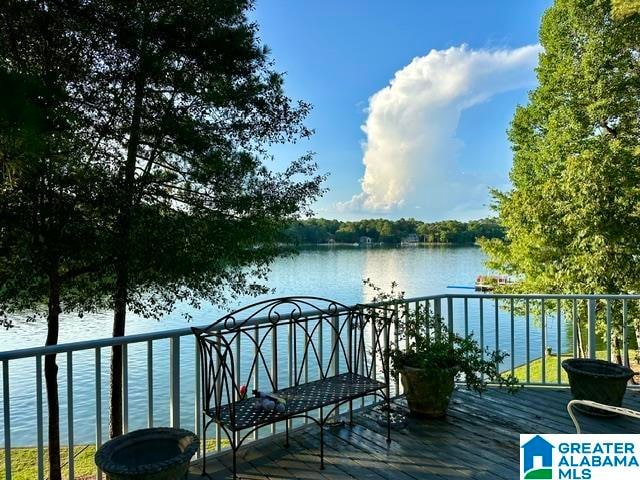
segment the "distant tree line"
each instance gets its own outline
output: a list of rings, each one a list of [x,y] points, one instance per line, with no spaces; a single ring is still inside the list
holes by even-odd
[[[429,243],[471,244],[480,238],[495,239],[504,239],[504,231],[495,218],[489,218],[465,222],[450,220],[428,223],[411,218],[407,219],[402,218],[394,221],[385,219],[368,219],[356,221],[344,221],[313,218],[290,223],[283,231],[284,242],[296,244],[313,244],[333,242],[342,243],[352,243],[359,242],[362,237],[369,237],[373,243],[398,244],[405,240],[416,240],[420,242]]]

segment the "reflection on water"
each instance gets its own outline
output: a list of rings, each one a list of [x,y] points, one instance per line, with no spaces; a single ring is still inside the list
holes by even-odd
[[[369,248],[364,251],[361,278],[369,278],[378,286],[388,291],[392,281],[396,281],[400,290],[404,292],[406,297],[412,297],[446,293],[448,285],[462,285],[473,286],[476,275],[486,270],[483,264],[484,256],[478,248],[472,247],[454,247],[435,246],[426,248],[414,247],[408,247],[392,249],[381,249]],[[362,300],[369,300],[371,293],[360,283]]]

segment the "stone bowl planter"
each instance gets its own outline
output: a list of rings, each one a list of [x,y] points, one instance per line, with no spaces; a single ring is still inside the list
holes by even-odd
[[[634,372],[630,368],[606,361],[593,359],[581,359],[575,358],[562,361],[562,366],[567,373],[573,398],[581,400],[589,400],[612,406],[621,406],[629,380],[634,376]],[[576,405],[574,408],[591,415],[604,416],[616,416],[616,414],[589,407]]]
[[[111,440],[102,445],[95,454],[95,463],[106,475],[108,480],[175,480],[184,479],[189,468],[190,460],[199,447],[199,438],[193,433],[186,430],[170,428],[151,428],[134,431]]]

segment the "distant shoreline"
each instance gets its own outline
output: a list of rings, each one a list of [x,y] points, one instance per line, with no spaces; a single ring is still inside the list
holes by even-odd
[[[333,243],[298,243],[300,244],[290,243],[282,244],[283,246],[294,247],[351,247],[355,248],[388,247],[405,247],[409,248],[414,247],[440,246],[461,247],[471,247],[469,246],[478,247],[475,242],[458,243],[446,242],[421,242],[409,244],[394,243],[374,242],[367,244],[362,244],[355,242],[351,243],[347,242],[337,242]]]

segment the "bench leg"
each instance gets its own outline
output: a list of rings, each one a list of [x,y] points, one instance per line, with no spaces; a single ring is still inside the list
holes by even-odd
[[[203,427],[202,442],[203,440],[202,449],[202,476],[206,476],[206,435],[207,425],[207,419],[205,415],[203,415],[203,424],[202,422]]]
[[[232,468],[233,472],[233,479],[236,480],[237,478],[237,462],[236,457],[237,449],[234,445],[232,449],[233,451],[233,464]]]
[[[390,397],[387,397],[386,401],[387,411],[387,443],[391,443],[391,434],[390,415],[390,410],[391,406]]]
[[[349,401],[349,425],[352,427],[354,425],[353,420],[353,402],[351,401]]]
[[[284,443],[285,448],[289,448],[289,420],[286,420],[285,423],[285,445]]]
[[[320,469],[323,470],[324,468],[324,422],[321,422],[320,429]]]

